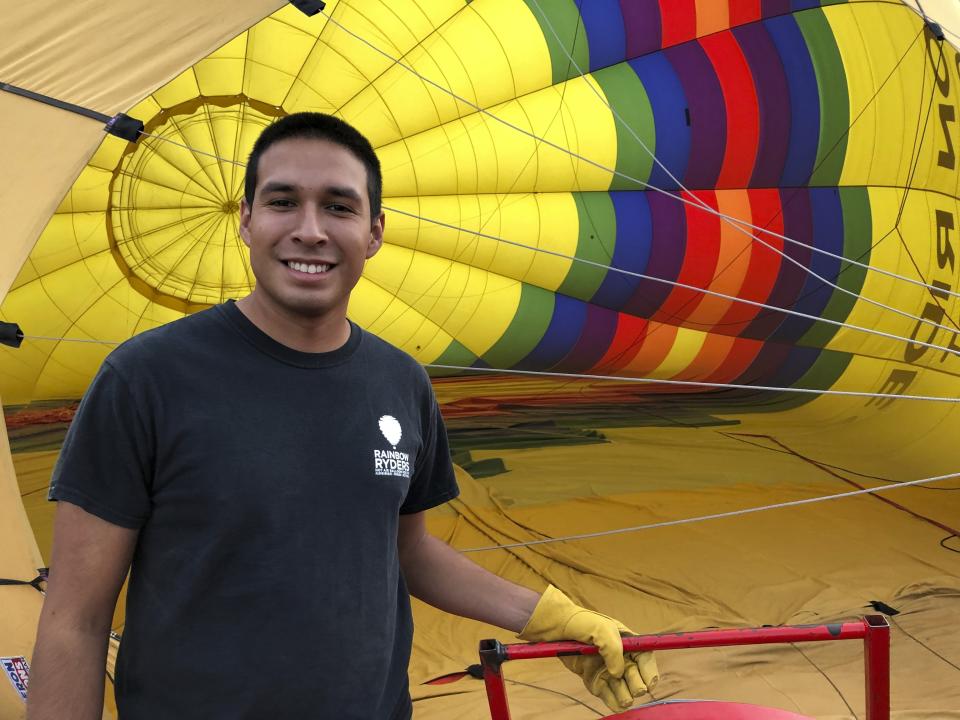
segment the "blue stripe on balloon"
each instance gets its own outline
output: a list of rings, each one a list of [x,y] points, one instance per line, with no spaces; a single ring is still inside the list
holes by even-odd
[[[792,0],[791,5],[791,9],[793,12],[797,12],[814,8],[819,8],[821,5],[821,0]]]
[[[615,210],[616,236],[611,266],[625,271],[645,274],[651,251],[652,233],[650,210],[645,193],[637,191],[611,191],[609,194]],[[620,311],[634,294],[641,280],[621,273],[608,271],[605,278],[591,299],[593,303]]]
[[[749,183],[750,187],[777,187],[785,166],[790,136],[790,101],[784,69],[770,35],[761,22],[735,28],[732,32],[740,46],[752,75],[758,101],[759,119],[759,140],[755,163]]]
[[[623,18],[621,13],[619,0],[589,0],[579,4],[582,19],[589,43],[589,70],[593,71],[622,62],[626,56],[626,39]]]
[[[520,369],[541,369],[553,366],[564,358],[575,344],[581,334],[587,314],[586,303],[562,294],[556,294],[552,318],[544,336],[533,350],[513,367]]]
[[[818,248],[839,255],[843,253],[844,230],[842,208],[838,190],[834,188],[810,188],[809,193],[813,225],[811,238]],[[794,309],[817,317],[821,316],[833,293],[833,288],[809,274]],[[793,343],[803,336],[814,324],[812,320],[791,316],[784,321],[772,338]],[[840,269],[840,260],[815,252],[811,257],[810,270],[823,277],[833,281]]]
[[[778,184],[782,186],[799,186],[806,185],[812,173],[816,161],[820,129],[820,99],[814,68],[806,42],[795,19],[791,16],[781,16],[763,22],[776,46],[787,76],[790,98],[790,141],[786,164],[783,174]]]
[[[681,178],[686,186],[696,188],[710,188],[715,186],[723,163],[728,128],[726,108],[722,89],[712,64],[699,42],[693,41],[668,49],[664,53],[673,66],[684,90],[689,110],[691,130],[691,149],[686,171]]]
[[[679,179],[685,176],[690,155],[691,131],[685,120],[687,103],[683,87],[672,65],[662,53],[657,53],[628,61],[643,85],[653,111],[655,127],[655,157]],[[676,185],[658,165],[654,164],[649,181],[651,185],[663,188],[676,188]]]
[[[774,387],[792,387],[800,380],[815,363],[822,352],[819,348],[785,345],[791,350],[785,359],[770,377],[767,384]]]

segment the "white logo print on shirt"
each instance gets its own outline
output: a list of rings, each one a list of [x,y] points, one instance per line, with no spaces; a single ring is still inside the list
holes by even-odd
[[[407,453],[395,449],[402,437],[402,429],[397,419],[390,415],[385,415],[380,417],[378,422],[379,428],[384,437],[394,449],[390,450],[374,450],[374,460],[375,474],[379,476],[394,476],[409,479],[411,470],[409,457]]]
[[[385,415],[379,419],[379,427],[384,436],[391,445],[395,448],[402,436],[402,429],[398,421],[393,416]]]

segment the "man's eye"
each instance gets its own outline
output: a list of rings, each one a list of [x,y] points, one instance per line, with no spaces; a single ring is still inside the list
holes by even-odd
[[[276,207],[292,207],[294,204],[292,200],[280,198],[279,199],[275,199],[268,202],[268,205]]]
[[[354,211],[352,207],[342,204],[337,203],[329,205],[327,207],[335,212],[340,212],[353,213]]]

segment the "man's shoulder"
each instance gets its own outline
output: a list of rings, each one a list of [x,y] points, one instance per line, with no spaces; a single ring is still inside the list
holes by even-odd
[[[119,371],[149,366],[162,361],[175,353],[182,353],[184,349],[193,345],[208,334],[212,326],[218,323],[218,311],[215,306],[141,332],[121,344],[108,355],[105,362]]]
[[[416,368],[422,370],[421,364],[410,354],[371,332],[358,327],[363,337],[362,341],[366,351],[380,360],[396,363],[400,366],[406,368]]]
[[[429,378],[422,364],[408,353],[369,331],[360,329],[362,336],[362,346],[370,361],[383,370],[385,374],[394,376],[398,375],[410,377],[429,385]]]

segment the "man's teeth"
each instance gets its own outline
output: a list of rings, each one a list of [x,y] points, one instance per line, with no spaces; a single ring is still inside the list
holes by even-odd
[[[311,274],[322,273],[328,271],[332,267],[328,264],[309,264],[293,261],[288,261],[287,263],[288,267],[300,272]]]

